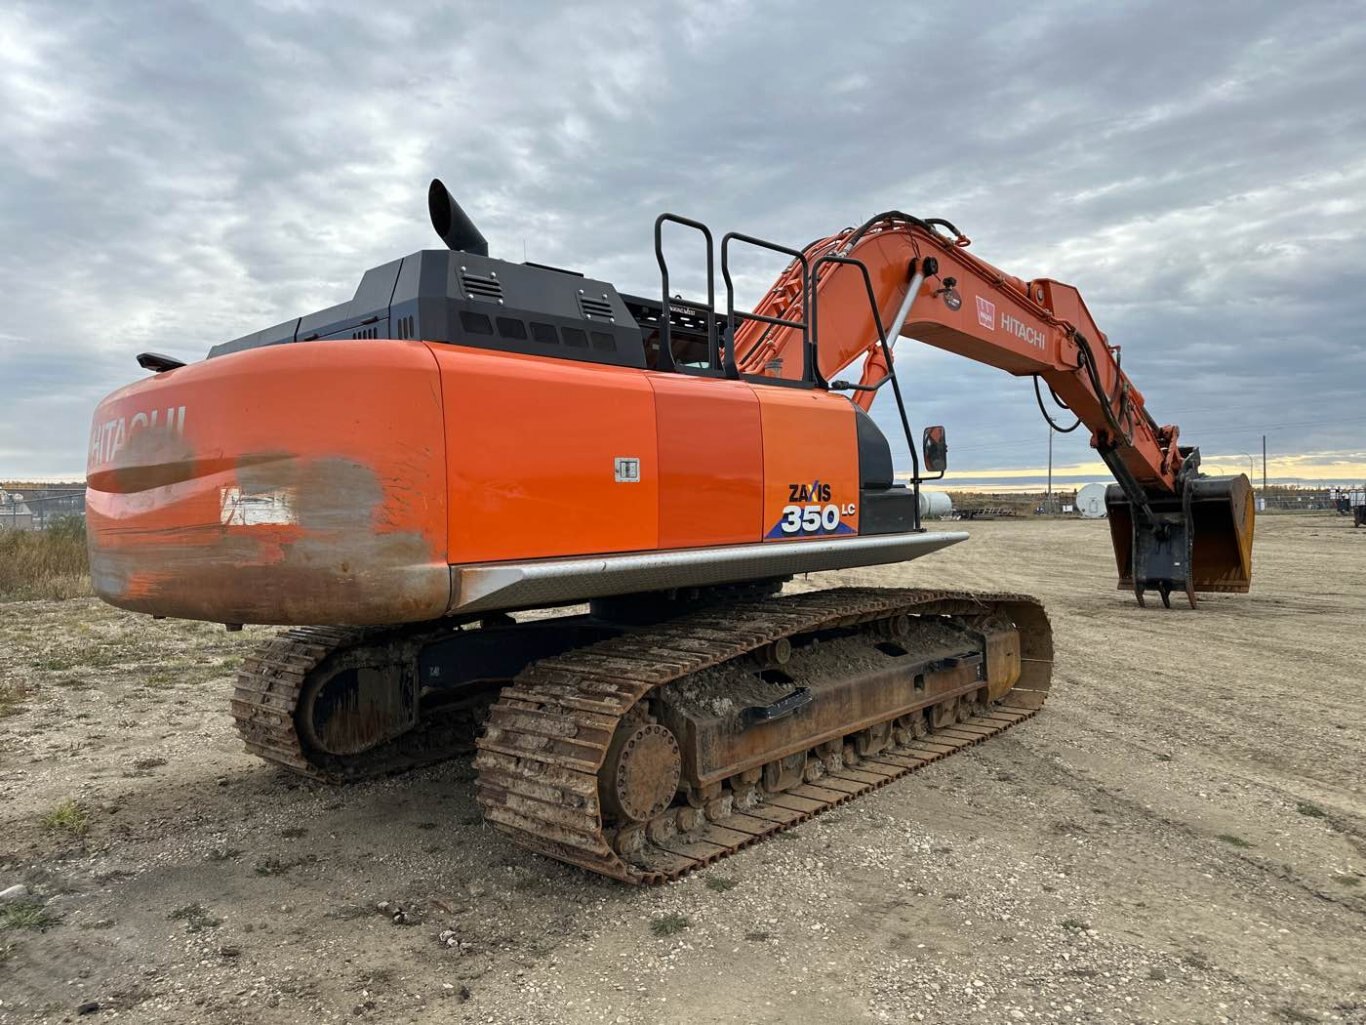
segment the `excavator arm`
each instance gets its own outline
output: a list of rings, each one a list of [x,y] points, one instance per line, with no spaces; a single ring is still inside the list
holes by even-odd
[[[1198,591],[1246,592],[1250,585],[1254,505],[1246,476],[1214,478],[1199,473],[1199,450],[1178,445],[1179,427],[1158,424],[1147,411],[1144,398],[1120,367],[1118,347],[1111,347],[1075,287],[1045,277],[1027,281],[1008,274],[967,251],[969,240],[949,224],[892,212],[811,244],[755,306],[756,315],[734,329],[731,352],[739,374],[790,378],[802,374],[808,344],[819,380],[851,392],[852,401],[867,411],[880,387],[892,378],[893,343],[900,334],[1020,376],[1032,376],[1091,430],[1092,445],[1117,479],[1107,499],[1121,587],[1132,587],[1141,603],[1146,589],[1158,589],[1165,603],[1171,590],[1185,591],[1193,607]],[[793,324],[806,320],[806,303],[812,305],[813,330],[803,332]],[[836,376],[862,360],[857,383]]]

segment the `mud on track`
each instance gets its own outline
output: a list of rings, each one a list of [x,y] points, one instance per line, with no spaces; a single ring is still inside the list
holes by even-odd
[[[468,759],[379,782],[336,789],[288,778],[243,755],[226,710],[234,659],[264,634],[127,616],[91,600],[0,605],[0,694],[28,691],[17,703],[0,703],[0,889],[26,882],[52,921],[45,930],[0,928],[0,1022],[63,1021],[89,1000],[102,1006],[88,1021],[207,1022],[762,1022],[801,1021],[1366,1022],[1366,534],[1333,516],[1262,519],[1253,595],[1208,597],[1199,613],[1138,608],[1113,588],[1104,522],[974,523],[971,541],[909,566],[808,578],[793,588],[846,584],[1022,590],[1045,599],[1059,658],[1046,710],[1023,726],[671,886],[631,890],[517,850],[479,822]],[[40,820],[69,797],[88,815],[84,835]]]

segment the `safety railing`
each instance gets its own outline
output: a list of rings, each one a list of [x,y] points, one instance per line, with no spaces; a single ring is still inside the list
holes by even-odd
[[[656,218],[654,229],[655,252],[661,275],[660,349],[657,367],[661,370],[715,376],[721,373],[720,351],[715,322],[714,243],[710,229],[701,222],[669,213],[663,213]],[[669,271],[663,248],[663,227],[665,223],[673,223],[698,231],[703,235],[706,246],[707,286],[707,301],[705,305],[670,296],[670,282]],[[705,314],[709,366],[707,370],[681,363],[676,360],[672,345],[671,307],[681,307]]]
[[[812,320],[810,316],[810,265],[804,253],[761,239],[736,232],[729,232],[722,239],[722,273],[727,295],[727,314],[724,358],[727,376],[734,378],[739,376],[769,384],[785,384],[809,387],[824,386],[815,356]],[[731,242],[737,242],[785,255],[800,263],[802,270],[801,319],[776,317],[749,311],[737,311],[735,307],[734,283],[730,271],[729,258]],[[764,375],[741,375],[738,370],[735,350],[735,336],[738,322],[753,321],[776,327],[800,331],[803,366],[800,380]],[[764,343],[762,337],[755,345]]]

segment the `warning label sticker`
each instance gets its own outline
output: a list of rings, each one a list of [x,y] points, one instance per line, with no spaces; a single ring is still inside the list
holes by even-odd
[[[979,324],[984,327],[990,329],[995,327],[995,319],[996,313],[995,304],[979,296],[976,299],[976,306]]]

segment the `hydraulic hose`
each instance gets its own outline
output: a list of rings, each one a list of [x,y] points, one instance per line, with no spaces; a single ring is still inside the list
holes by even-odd
[[[1041,413],[1046,421],[1053,430],[1059,433],[1070,433],[1080,427],[1081,421],[1079,415],[1073,425],[1065,428],[1061,427],[1055,422],[1043,403],[1039,386],[1040,376],[1036,373],[1033,378],[1036,400]],[[1050,385],[1049,390],[1055,402],[1062,408],[1068,408],[1060,401]]]

